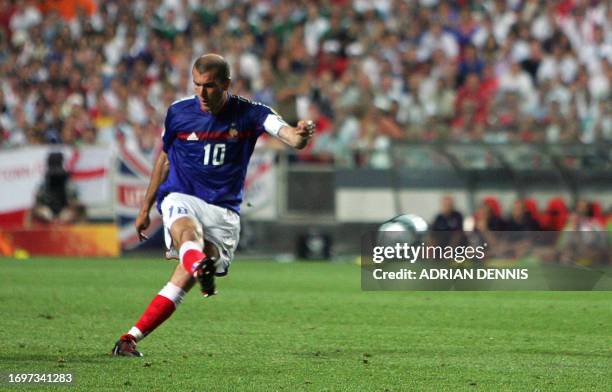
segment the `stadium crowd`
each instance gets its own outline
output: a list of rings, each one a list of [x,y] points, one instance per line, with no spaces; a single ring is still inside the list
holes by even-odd
[[[289,123],[301,118],[315,118],[318,128],[317,139],[300,157],[344,163],[353,159],[355,149],[385,148],[396,140],[521,141],[592,143],[612,141],[610,85],[612,78],[612,10],[605,1],[564,0],[412,1],[390,0],[255,1],[143,0],[61,0],[50,2],[31,0],[0,0],[0,138],[3,147],[45,143],[116,143],[121,140],[131,147],[152,153],[162,127],[166,108],[175,99],[193,93],[190,69],[194,59],[205,52],[219,52],[231,62],[233,80],[232,92],[275,107]]]
[[[499,200],[495,197],[491,196],[483,198],[472,216],[466,218],[455,206],[452,196],[446,196],[442,199],[440,211],[436,216],[431,225],[433,231],[460,231],[464,230],[499,231],[559,231],[563,230],[576,231],[598,231],[612,228],[612,214],[604,212],[601,203],[593,200],[579,199],[572,208],[567,205],[562,197],[552,197],[542,209],[534,198],[516,199],[509,211],[504,211]]]
[[[544,209],[540,209],[536,200],[531,198],[518,199],[513,202],[510,211],[504,211],[498,199],[492,196],[484,197],[472,215],[465,217],[455,206],[451,195],[442,198],[440,211],[431,223],[431,240],[433,244],[444,246],[466,244],[488,244],[488,256],[514,259],[536,254],[544,260],[562,264],[601,265],[612,265],[612,249],[609,245],[612,228],[612,213],[603,213],[601,203],[583,198],[577,200],[573,208],[569,208],[561,197],[550,198]],[[544,252],[535,249],[542,246],[549,251]],[[525,232],[539,232],[529,234]]]

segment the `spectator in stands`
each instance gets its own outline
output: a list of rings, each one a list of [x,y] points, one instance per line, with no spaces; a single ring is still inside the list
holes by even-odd
[[[487,107],[488,102],[485,93],[481,87],[480,79],[477,73],[470,73],[466,75],[464,84],[458,91],[455,103],[455,113],[460,115],[465,112],[465,107],[468,106],[474,111],[475,121],[481,124],[486,121]]]
[[[574,210],[569,213],[566,223],[556,245],[557,255],[557,260],[563,264],[575,264],[588,265],[604,263],[608,264],[611,258],[608,234],[603,232],[604,227],[602,221],[598,216],[599,212],[596,204],[584,199],[579,199]]]
[[[479,58],[475,46],[469,44],[464,49],[462,58],[459,63],[459,71],[457,77],[457,86],[463,85],[464,80],[468,74],[475,74],[481,79],[485,65],[484,61]]]
[[[456,97],[456,91],[453,86],[454,81],[451,81],[450,78],[441,77],[434,81],[435,85],[432,89],[431,93],[425,97],[425,107],[426,113],[438,123],[446,124],[452,120],[454,113],[454,105]]]
[[[530,77],[521,67],[520,63],[513,61],[510,68],[509,72],[504,73],[500,78],[499,83],[499,87],[500,91],[513,92],[519,95],[521,102],[523,102],[523,107],[526,109],[532,108],[536,103],[537,95]]]
[[[565,230],[582,231],[597,231],[603,229],[603,223],[601,215],[601,211],[597,204],[584,199],[579,199],[574,210],[569,215],[566,226],[564,228]]]
[[[505,140],[515,140],[518,136],[522,114],[520,108],[520,100],[518,94],[512,91],[508,91],[501,94],[496,104],[496,108],[492,112],[495,113],[496,124],[496,129],[500,132],[504,133],[505,137]]]
[[[65,170],[63,160],[63,154],[59,152],[49,153],[47,161],[47,167],[43,182],[39,187],[36,193],[35,200],[35,204],[31,211],[31,221],[37,223],[75,223],[85,220],[85,207],[79,202],[76,189],[70,180],[70,174]]]
[[[465,239],[463,232],[463,216],[455,207],[453,198],[448,194],[441,199],[441,209],[435,218],[431,228],[434,233],[432,233],[432,238],[437,245],[444,246],[456,246],[463,242]]]
[[[513,203],[513,207],[510,216],[506,219],[505,226],[505,230],[512,231],[535,231],[539,230],[539,224],[525,208],[525,201],[521,200],[517,200]]]
[[[594,127],[594,132],[596,140],[601,140],[608,143],[612,142],[612,104],[609,100],[605,101],[601,100],[597,105],[594,111],[595,112]]]
[[[539,231],[541,228],[541,218],[540,213],[538,208],[538,204],[536,200],[532,198],[527,198],[523,199],[525,212],[529,215],[529,219],[536,223]]]
[[[532,38],[529,43],[529,55],[525,59],[521,60],[520,64],[523,69],[528,73],[531,78],[533,86],[538,86],[538,81],[537,77],[539,68],[543,58],[543,55],[540,41],[536,39]]]
[[[469,140],[482,140],[484,134],[486,117],[482,114],[479,114],[475,101],[467,101],[461,105],[461,109],[457,114],[459,115],[451,122],[451,131],[452,137],[456,140],[468,141]]]
[[[502,211],[500,203],[498,199],[492,196],[488,196],[483,199],[481,207],[479,211],[481,215],[480,220],[486,227],[489,231],[499,231],[505,229],[505,223],[502,217]]]
[[[557,143],[563,140],[567,139],[568,129],[568,118],[561,113],[561,106],[558,100],[551,100],[548,106],[548,114],[544,121],[545,126],[544,135],[546,141],[552,143]]]
[[[430,27],[424,34],[421,40],[421,43],[419,47],[419,60],[426,60],[430,58],[433,52],[437,49],[441,49],[447,57],[452,60],[456,59],[459,53],[459,46],[454,36],[450,33],[444,31],[443,26],[439,20],[433,19],[435,20],[430,21]]]
[[[432,225],[432,230],[437,231],[463,231],[463,216],[460,212],[456,210],[452,196],[447,195],[442,198],[441,205],[441,211],[436,216]]]

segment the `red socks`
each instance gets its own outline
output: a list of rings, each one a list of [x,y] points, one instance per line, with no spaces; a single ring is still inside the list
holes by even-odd
[[[197,242],[191,241],[186,241],[180,248],[180,260],[185,270],[192,274],[196,268],[197,268],[201,261],[205,259],[206,255],[203,251],[201,246]]]
[[[184,296],[186,294],[184,290],[170,282],[169,282],[150,303],[138,321],[132,329],[127,333],[134,337],[137,342],[150,333],[167,319],[168,319],[175,310],[177,306],[181,303]]]
[[[157,294],[138,321],[134,326],[142,332],[143,336],[147,335],[168,318],[176,309],[175,303],[169,299]]]
[[[128,333],[137,341],[142,339],[170,317],[182,300],[186,292],[179,287],[168,281],[168,283],[151,302],[135,325]],[[192,241],[187,241],[180,247],[180,260],[182,265],[189,273],[193,273],[200,263],[206,256],[199,243]]]

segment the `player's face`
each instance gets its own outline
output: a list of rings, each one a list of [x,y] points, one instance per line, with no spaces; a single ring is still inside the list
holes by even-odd
[[[196,94],[199,98],[201,111],[210,112],[214,114],[218,113],[225,103],[226,97],[226,92],[229,87],[229,81],[223,82],[216,80],[213,72],[208,72],[200,73],[194,69],[192,71],[193,80]]]

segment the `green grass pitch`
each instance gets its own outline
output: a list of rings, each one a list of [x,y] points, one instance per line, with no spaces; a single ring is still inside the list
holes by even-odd
[[[166,282],[174,264],[152,259],[87,260],[35,258],[26,260],[0,259],[0,373],[15,372],[71,372],[76,379],[74,386],[0,386],[0,390],[19,391],[23,390],[94,391],[100,390],[193,391],[611,391],[612,379],[612,292],[361,292],[359,267],[349,264],[323,263],[297,263],[285,264],[236,260],[228,277],[219,280],[220,296],[204,300],[194,289],[172,318],[138,345],[145,358],[112,358],[108,354],[118,336],[132,326],[150,300]]]

